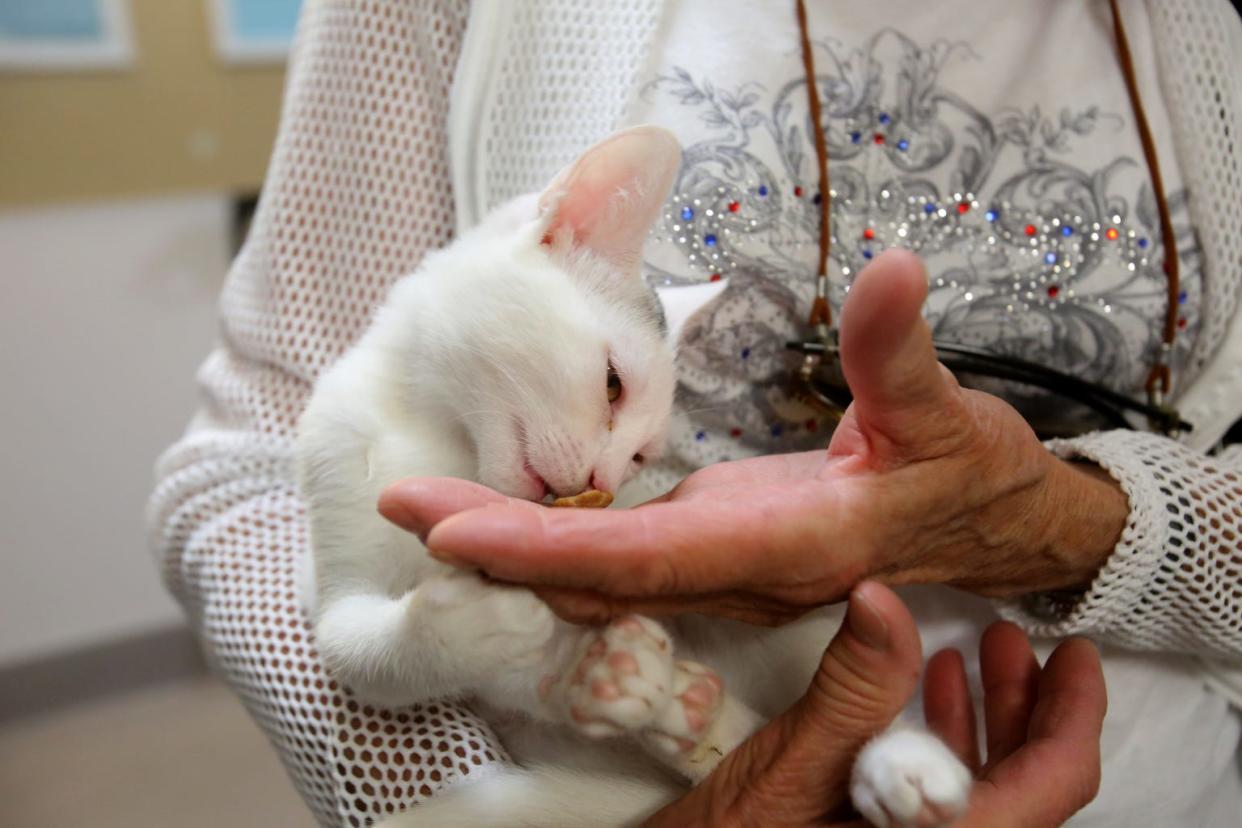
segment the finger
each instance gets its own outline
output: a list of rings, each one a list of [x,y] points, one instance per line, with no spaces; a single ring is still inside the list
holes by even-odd
[[[453,478],[407,478],[388,485],[381,494],[377,506],[379,513],[393,523],[425,540],[431,528],[449,516],[465,510],[492,505],[505,505],[535,507],[535,504],[507,497],[487,487],[470,481]]]
[[[1079,638],[1068,640],[1057,647],[1043,669],[1038,686],[1038,699],[1030,719],[1029,732],[1032,739],[1053,739],[1070,737],[1083,741],[1093,741],[1098,750],[1098,737],[1107,708],[1107,694],[1098,650],[1089,640]]]
[[[979,657],[984,694],[984,705],[988,766],[992,766],[1011,754],[1027,741],[1029,720],[1036,701],[1041,671],[1026,634],[1009,622],[997,622],[988,627],[981,640]]]
[[[837,772],[842,796],[848,781],[848,769],[865,743],[890,726],[916,690],[921,664],[921,642],[912,616],[895,593],[876,582],[862,582],[851,592],[844,624],[827,649],[808,692],[793,710],[801,743],[818,758],[802,757],[802,761],[810,762],[823,780]]]
[[[729,618],[758,626],[779,626],[791,622],[804,615],[804,610],[781,601],[743,592],[712,593],[699,596],[680,596],[650,599],[631,599],[617,598],[591,591],[553,587],[537,587],[533,590],[560,618],[575,624],[601,626],[626,615],[636,614],[651,617],[675,616],[692,613]]]
[[[854,755],[864,742],[888,726],[908,701],[917,685],[921,662],[921,642],[912,617],[900,599],[889,588],[868,580],[858,585],[850,594],[845,621],[825,652],[810,688],[796,710],[801,724],[819,732],[807,738],[826,756],[843,760]]]
[[[730,812],[739,824],[771,824],[774,814],[779,812],[781,825],[821,824],[825,815],[847,813],[850,770],[862,745],[888,727],[908,701],[916,686],[921,662],[921,644],[913,619],[896,594],[875,582],[863,582],[851,592],[845,621],[827,648],[807,693],[797,704],[771,722],[727,758],[697,790],[723,800],[735,800]]]
[[[914,432],[922,435],[937,422],[952,420],[944,417],[945,408],[954,404],[953,385],[937,361],[931,333],[920,312],[927,292],[927,275],[916,254],[894,248],[883,253],[862,271],[852,286],[841,313],[840,338],[843,370],[852,393],[859,426],[872,443],[879,437],[886,444],[878,448],[900,449]],[[936,412],[938,416],[929,421],[927,412]]]
[[[1036,705],[1030,719],[1029,742],[988,772],[972,800],[970,817],[962,826],[980,828],[996,826],[1000,815],[1023,814],[1023,825],[1060,825],[1093,799],[1098,790],[1100,778],[1100,736],[1107,707],[1107,697],[1099,656],[1093,645],[1082,639],[1073,639],[1060,645],[1048,660],[1041,675]]]
[[[976,719],[963,659],[959,651],[948,649],[936,653],[928,662],[925,669],[923,684],[924,714],[929,729],[943,740],[975,775],[981,767],[978,744]]]
[[[628,510],[560,510],[499,506],[460,512],[437,524],[426,538],[431,555],[446,562],[477,567],[499,580],[591,590],[616,597],[649,597],[705,594],[784,583],[803,585],[824,579],[826,570],[836,579],[825,587],[825,601],[836,597],[861,576],[861,565],[852,566],[846,557],[806,556],[805,550],[824,546],[819,534],[824,516],[842,512],[833,506],[833,488],[814,480],[767,487],[751,499],[726,501],[700,500],[655,503]],[[849,527],[842,522],[833,532],[848,550]]]

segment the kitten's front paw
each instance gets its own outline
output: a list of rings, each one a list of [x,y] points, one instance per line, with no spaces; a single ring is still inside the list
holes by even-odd
[[[548,647],[554,633],[555,618],[546,605],[527,589],[490,583],[471,573],[455,572],[426,580],[416,588],[411,611],[419,613],[419,627],[439,638],[442,644],[459,652],[467,652],[481,662],[512,667],[538,663],[547,657]]]
[[[855,807],[877,828],[937,828],[951,825],[967,808],[972,781],[970,772],[945,744],[929,733],[912,730],[895,730],[881,735],[867,745],[856,760],[851,781],[851,794]]]
[[[673,689],[672,642],[659,625],[646,618],[629,615],[585,638],[566,676],[548,676],[541,687],[541,695],[553,703],[562,705],[573,725],[588,737],[600,738],[647,728],[667,706]]]

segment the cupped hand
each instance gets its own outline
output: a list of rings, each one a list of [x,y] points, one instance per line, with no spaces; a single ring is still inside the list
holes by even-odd
[[[862,745],[889,725],[913,692],[918,675],[921,648],[912,618],[895,594],[876,583],[861,583],[851,595],[845,623],[828,648],[804,698],[728,755],[706,781],[650,819],[646,828],[677,828],[764,826],[864,826],[851,811],[847,791],[854,762]],[[959,653],[939,652],[929,663],[923,686],[928,725],[952,747],[977,776],[968,811],[958,828],[1010,828],[1059,825],[1094,798],[1100,779],[1099,737],[1106,708],[1105,687],[1097,651],[1083,639],[1061,644],[1041,669],[1024,635],[1014,626],[1000,621],[986,631],[980,649],[984,691],[986,763],[978,755],[975,715]]]
[[[864,576],[890,583],[944,583],[994,597],[1086,585],[1114,546],[1129,512],[1125,497],[1107,477],[1052,458],[1017,412],[997,397],[962,388],[936,360],[929,329],[919,313],[926,294],[926,274],[915,255],[889,250],[859,275],[841,312],[842,367],[855,398],[825,451],[761,457],[709,466],[691,475],[669,493],[631,510],[551,510],[508,498],[468,481],[414,478],[391,485],[380,500],[381,513],[424,538],[435,558],[480,570],[498,579],[532,584],[564,617],[596,621],[633,611],[653,614],[700,610],[757,623],[782,623],[819,604],[839,600]]]
[[[943,739],[972,770],[976,778],[968,814],[954,828],[998,828],[1059,825],[1094,799],[1101,781],[1100,737],[1107,706],[1107,694],[1098,651],[1085,639],[1070,639],[1060,644],[1041,668],[1024,633],[1012,624],[997,621],[986,630],[980,645],[980,663],[983,687],[986,757],[979,754],[975,717],[961,655],[952,649],[939,652],[928,662],[924,678],[924,708],[929,728]]]

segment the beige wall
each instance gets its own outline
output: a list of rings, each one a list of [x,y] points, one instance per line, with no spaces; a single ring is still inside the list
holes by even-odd
[[[222,195],[200,194],[0,211],[0,230],[5,298],[0,304],[0,435],[0,596],[0,666],[183,623],[181,613],[162,587],[143,523],[143,507],[154,485],[153,466],[156,456],[179,436],[199,402],[193,375],[217,337],[216,299],[228,264],[229,201]]]
[[[283,66],[237,67],[224,65],[213,52],[204,0],[131,0],[137,58],[133,69],[90,73],[0,75],[0,206],[191,190],[253,191],[260,184],[275,133],[283,78]]]

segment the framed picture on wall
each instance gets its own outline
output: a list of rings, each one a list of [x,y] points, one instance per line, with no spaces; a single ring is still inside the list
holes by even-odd
[[[69,71],[126,68],[134,62],[134,42],[128,0],[0,0],[0,71]]]
[[[229,63],[263,63],[282,62],[287,59],[296,27],[301,0],[207,0],[214,35],[215,49],[221,59]]]

